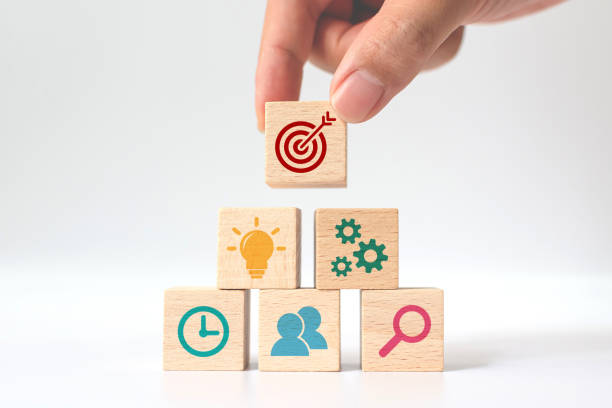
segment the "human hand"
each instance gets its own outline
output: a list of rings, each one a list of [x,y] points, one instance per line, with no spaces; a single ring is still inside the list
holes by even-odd
[[[347,122],[362,122],[374,116],[422,70],[436,67],[452,59],[458,51],[462,39],[464,26],[470,23],[503,21],[535,12],[559,3],[565,0],[313,0],[268,0],[256,75],[255,103],[259,129],[263,131],[265,101],[298,100],[304,63],[308,60],[325,70],[334,73],[330,88],[330,100],[338,115]]]

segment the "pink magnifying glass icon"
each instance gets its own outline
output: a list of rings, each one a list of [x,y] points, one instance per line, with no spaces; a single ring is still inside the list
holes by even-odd
[[[395,315],[393,320],[394,336],[379,350],[379,355],[384,358],[402,341],[409,343],[416,343],[421,341],[426,338],[430,331],[431,327],[431,319],[428,313],[424,309],[419,306],[413,305],[407,305],[398,310]],[[421,333],[415,336],[409,336],[403,333],[400,326],[400,321],[404,314],[409,312],[415,312],[420,314],[424,321],[424,327]]]

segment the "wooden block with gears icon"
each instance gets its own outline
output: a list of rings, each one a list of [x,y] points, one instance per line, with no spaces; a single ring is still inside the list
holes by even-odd
[[[435,288],[425,288],[403,289],[393,290],[361,290],[361,363],[363,371],[442,371],[444,366],[444,320],[443,291]]]
[[[220,290],[212,288],[194,287],[177,287],[165,290],[164,307],[163,368],[167,370],[244,370],[248,366],[249,356],[249,290]]]
[[[220,289],[279,288],[297,288],[299,283],[300,225],[301,211],[296,208],[222,208],[219,212],[217,272],[218,277],[217,284]]]
[[[261,290],[259,298],[259,370],[264,371],[340,371],[340,290],[295,289],[294,290]]]
[[[346,123],[340,119],[327,101],[304,102],[288,101],[284,102],[267,102],[265,106],[265,165],[266,183],[272,187],[346,187],[346,161],[347,156],[346,143]]]
[[[315,285],[317,289],[394,289],[398,287],[398,210],[390,208],[375,209],[338,208],[334,209],[316,209],[315,216]]]

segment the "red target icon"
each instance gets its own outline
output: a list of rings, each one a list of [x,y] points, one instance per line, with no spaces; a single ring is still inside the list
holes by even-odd
[[[322,131],[323,127],[331,125],[337,119],[330,117],[328,110],[326,115],[322,116],[322,122],[317,126],[307,121],[296,121],[287,125],[278,133],[275,144],[276,155],[280,163],[287,169],[296,173],[307,173],[317,168],[323,161],[325,157],[327,148],[325,137]]]

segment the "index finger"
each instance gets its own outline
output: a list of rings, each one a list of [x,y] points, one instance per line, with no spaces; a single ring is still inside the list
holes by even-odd
[[[256,73],[255,96],[255,105],[259,130],[262,131],[264,127],[265,102],[272,101],[295,100],[299,98],[303,67],[309,56],[313,42],[316,25],[319,17],[332,0],[269,0],[267,5]]]

